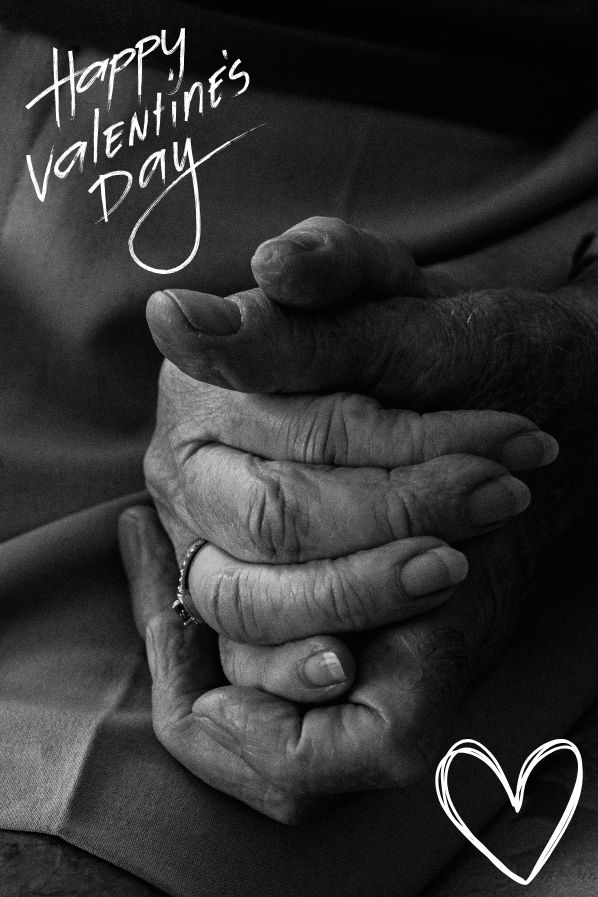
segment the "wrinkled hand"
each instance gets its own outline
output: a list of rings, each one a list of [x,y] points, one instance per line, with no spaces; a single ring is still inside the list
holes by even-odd
[[[153,683],[153,719],[156,735],[168,751],[199,778],[275,819],[292,824],[323,808],[333,794],[374,787],[406,786],[427,772],[449,742],[460,705],[471,683],[496,662],[518,620],[523,596],[533,575],[538,547],[565,531],[587,500],[595,499],[598,491],[598,451],[586,443],[567,456],[567,466],[559,472],[560,461],[541,475],[549,481],[535,489],[535,502],[519,524],[512,524],[470,542],[466,549],[471,572],[449,601],[424,614],[352,637],[351,643],[357,662],[357,672],[348,648],[332,636],[313,637],[284,645],[244,645],[220,635],[221,665],[230,684],[223,684],[214,633],[207,626],[183,628],[170,607],[178,574],[174,554],[153,509],[133,508],[121,517],[121,548],[131,587],[133,606],[140,635],[145,636]],[[317,658],[332,652],[340,662],[345,679],[331,684],[319,678]],[[327,705],[304,709],[322,699]]]
[[[372,788],[408,785],[426,773],[444,746],[469,682],[483,669],[486,653],[494,656],[509,635],[505,622],[515,619],[513,608],[529,570],[507,527],[480,540],[468,552],[474,571],[449,604],[403,623],[368,632],[353,644],[359,661],[356,679],[348,649],[327,637],[275,647],[241,645],[221,639],[223,668],[231,684],[223,685],[214,633],[206,626],[183,627],[170,607],[178,573],[171,547],[152,508],[129,509],[121,518],[121,548],[130,583],[134,611],[140,634],[145,637],[152,680],[152,716],[156,735],[168,751],[200,779],[277,820],[295,824],[325,806],[334,794]],[[346,682],[317,691],[305,676],[307,664],[323,646],[335,649],[346,670]],[[310,708],[293,702],[323,698],[337,702]]]
[[[223,299],[182,289],[152,295],[146,312],[155,341],[165,356],[193,377],[204,382],[248,392],[302,393],[347,390],[373,397],[386,406],[424,410],[460,408],[493,408],[522,413],[543,425],[575,426],[581,398],[585,420],[598,417],[598,394],[589,387],[598,380],[598,305],[596,301],[598,269],[595,256],[578,263],[576,280],[551,293],[510,288],[474,291],[436,280],[417,268],[404,246],[376,238],[335,219],[312,218],[259,247],[252,263],[258,285],[276,301],[269,301],[259,288]]]
[[[145,460],[146,482],[179,558],[199,533],[210,542],[192,563],[190,581],[198,612],[216,631],[239,642],[277,643],[327,632],[360,631],[404,619],[438,604],[467,573],[463,556],[440,540],[456,542],[486,533],[527,508],[530,496],[527,486],[507,471],[527,469],[553,461],[557,451],[555,441],[525,418],[498,412],[415,413],[383,410],[374,400],[348,394],[287,397],[246,395],[195,382],[166,361],[161,376],[156,429]]]
[[[171,611],[156,610],[156,595],[161,594],[161,608],[173,595],[164,542],[161,551],[145,551],[139,573],[132,577],[135,606],[146,621],[151,607],[150,644],[154,681],[154,719],[159,737],[174,755],[206,781],[285,821],[296,821],[318,794],[386,784],[405,784],[423,772],[440,749],[470,676],[495,659],[517,616],[515,608],[530,573],[528,544],[512,526],[477,540],[466,550],[473,561],[471,576],[449,603],[409,621],[370,632],[353,643],[359,666],[357,683],[345,695],[344,703],[310,710],[305,715],[288,701],[264,692],[277,692],[282,698],[306,702],[336,697],[352,685],[354,670],[348,648],[332,636],[309,636],[292,644],[268,646],[241,643],[221,635],[223,666],[231,682],[244,686],[213,690],[218,683],[216,669],[193,661],[193,644],[207,635],[183,631]],[[180,291],[155,297],[147,312],[159,346],[189,372],[221,385],[233,385],[241,389],[314,389],[355,383],[391,405],[414,389],[421,394],[421,404],[437,407],[440,395],[454,393],[459,366],[468,356],[451,360],[434,397],[429,395],[430,371],[425,365],[409,364],[410,332],[421,347],[421,333],[407,322],[393,328],[376,324],[380,302],[317,313],[280,308],[256,292],[235,297],[234,310],[222,300]],[[180,553],[202,528],[206,510],[214,534],[229,534],[225,550],[202,549],[192,572],[192,586],[199,606],[209,616],[210,606],[218,608],[218,586],[207,591],[198,561],[207,565],[203,573],[225,573],[233,594],[243,600],[239,617],[221,614],[220,630],[247,637],[254,596],[262,594],[250,581],[257,568],[247,563],[255,549],[254,539],[246,542],[246,519],[231,516],[226,498],[246,479],[247,468],[228,457],[226,482],[211,479],[205,457],[198,462],[203,438],[216,449],[228,442],[239,454],[239,431],[248,442],[241,442],[246,453],[260,455],[265,444],[276,446],[257,460],[280,462],[291,456],[290,446],[297,446],[294,464],[324,459],[324,463],[361,466],[372,464],[372,444],[376,453],[387,449],[378,465],[387,476],[398,433],[415,434],[419,447],[426,430],[418,417],[407,419],[408,426],[390,425],[389,413],[370,403],[365,420],[374,410],[379,415],[369,426],[356,426],[352,432],[369,436],[352,455],[347,449],[344,414],[316,412],[315,403],[349,404],[349,418],[364,424],[349,397],[276,399],[272,397],[226,395],[241,400],[223,437],[225,413],[199,413],[208,420],[207,434],[183,433],[192,462],[182,480],[195,490],[155,489],[162,515]],[[432,319],[447,300],[433,299],[441,291],[391,248],[342,228],[340,243],[326,228],[339,226],[318,222],[325,229],[324,256],[311,268],[302,248],[289,266],[284,246],[263,246],[253,267],[262,284],[280,303],[304,295],[312,307],[330,299],[339,304],[348,294],[380,296],[396,291],[427,296],[417,307],[432,310]],[[308,557],[297,540],[272,539],[268,526],[265,547],[258,538],[259,560],[277,560],[286,586],[297,588],[289,562]],[[458,512],[447,519],[434,514],[434,503],[415,501],[421,519],[446,528],[447,537],[458,537],[467,518],[463,491],[448,504]],[[305,675],[311,658],[336,655],[346,678],[319,691]],[[376,625],[381,610],[392,619],[406,620],[408,604],[401,593],[401,572],[395,555],[394,599],[377,605],[364,625]],[[260,481],[257,496],[296,496],[295,473],[277,470],[284,488],[277,481],[269,492]],[[284,412],[286,402],[307,402],[295,409],[320,437],[320,455],[314,448],[314,433],[302,442],[293,415]],[[444,415],[443,440],[435,430],[432,445],[449,452],[457,427],[450,427],[450,416]],[[338,522],[334,488],[317,482],[312,495],[336,510],[330,517]],[[494,370],[497,407],[504,407],[506,395],[495,356],[488,355],[489,371]],[[331,608],[338,625],[333,589],[320,590],[318,611],[328,620]],[[556,394],[551,406],[545,393],[530,403],[530,389],[518,405],[553,410],[563,398]],[[459,451],[478,451],[506,463],[498,448],[499,439]],[[446,331],[428,331],[430,356],[450,341]],[[257,424],[265,402],[281,441]],[[405,492],[400,489],[417,482],[418,489],[426,484],[416,477],[398,478],[398,507],[405,505]],[[328,296],[317,291],[340,257],[345,280],[328,277]],[[171,470],[174,456],[165,441],[153,460]],[[555,452],[541,436],[533,451],[533,464]],[[285,614],[280,581],[270,584],[273,607]],[[443,321],[457,325],[452,335],[457,350],[462,329],[457,307]],[[263,332],[280,324],[280,340],[260,344],[260,326]],[[377,366],[388,384],[392,372],[396,382],[393,394],[369,373]],[[270,632],[265,641],[277,641],[287,626],[298,622],[281,616],[280,629]],[[292,506],[292,525],[305,520],[305,508]],[[362,533],[350,550],[368,554],[377,548],[364,547]],[[149,545],[160,539],[155,522],[147,525]],[[269,503],[273,509],[268,519],[280,522],[280,502]],[[179,311],[182,307],[204,332],[193,330]],[[360,494],[377,519],[375,496]],[[510,354],[501,347],[502,366],[512,373]],[[204,483],[212,490],[207,509],[201,505]],[[392,340],[403,339],[403,358],[392,351]],[[366,538],[369,547],[380,537],[375,525]],[[308,616],[315,604],[305,601],[298,617]],[[306,271],[316,271],[311,290],[298,290],[309,282]],[[511,457],[513,470],[533,465]],[[184,409],[186,388],[174,387]],[[263,606],[259,623],[273,625]],[[367,577],[357,583],[368,600]],[[292,350],[311,365],[293,363]],[[403,313],[392,299],[396,324]],[[340,355],[325,352],[338,340]],[[199,499],[200,520],[194,516],[193,501]],[[429,457],[426,453],[408,455],[406,461]],[[355,320],[366,324],[356,339]],[[164,429],[178,430],[172,415]],[[356,628],[352,621],[339,628],[339,632]],[[224,509],[218,506],[221,492],[225,496]],[[331,287],[342,284],[335,296]],[[476,440],[489,424],[481,426]]]

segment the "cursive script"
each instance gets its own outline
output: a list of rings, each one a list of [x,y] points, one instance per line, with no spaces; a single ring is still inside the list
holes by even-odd
[[[79,97],[99,82],[105,87],[105,105],[94,107],[91,133],[57,153],[53,145],[43,166],[39,169],[29,153],[25,158],[33,188],[40,202],[45,202],[51,179],[64,180],[77,169],[81,175],[90,167],[95,168],[100,160],[112,160],[122,154],[124,149],[143,142],[150,135],[159,138],[165,121],[174,128],[184,127],[192,118],[217,108],[228,95],[224,87],[234,88],[231,99],[242,96],[249,89],[250,77],[238,58],[230,62],[227,49],[221,51],[224,62],[206,80],[193,82],[186,90],[182,89],[185,66],[186,37],[182,27],[177,37],[169,46],[166,30],[142,38],[134,45],[76,71],[73,51],[67,51],[67,74],[60,75],[60,53],[53,47],[53,81],[26,104],[27,111],[46,98],[52,98],[56,128],[60,132],[66,108],[71,120],[76,118]],[[197,254],[201,239],[201,213],[197,169],[215,155],[264,125],[261,123],[240,133],[196,159],[191,137],[185,136],[149,154],[135,173],[125,167],[114,168],[98,175],[87,191],[99,197],[102,213],[98,221],[106,223],[126,199],[133,187],[143,191],[157,178],[164,188],[138,219],[129,236],[128,247],[132,259],[140,267],[155,274],[172,274],[187,266]],[[192,248],[181,262],[169,268],[158,268],[141,259],[135,249],[135,240],[139,230],[172,189],[187,178],[193,192],[194,212],[194,231]],[[176,60],[176,81],[174,68],[169,69],[168,82],[176,82],[171,90],[157,91],[152,101],[133,113],[128,120],[105,122],[102,117],[110,111],[121,72],[133,66],[135,70],[138,104],[142,103],[144,95],[144,72],[147,58],[155,54]]]

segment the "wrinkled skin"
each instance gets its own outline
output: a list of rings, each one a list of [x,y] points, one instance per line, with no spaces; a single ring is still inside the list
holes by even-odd
[[[153,297],[147,313],[156,342],[180,369],[203,382],[197,386],[167,363],[164,368],[156,433],[146,460],[146,475],[164,526],[180,556],[200,530],[210,541],[193,562],[190,582],[195,606],[220,633],[220,657],[230,685],[223,685],[214,640],[207,628],[183,629],[169,608],[177,565],[153,510],[137,508],[121,521],[123,552],[140,632],[145,633],[154,684],[154,722],[157,735],[170,752],[200,778],[280,821],[296,822],[325,805],[332,793],[411,783],[427,771],[445,745],[469,683],[497,660],[518,618],[525,592],[544,548],[596,497],[595,389],[598,361],[592,268],[586,268],[578,282],[550,295],[504,291],[464,294],[425,278],[405,253],[332,219],[311,219],[296,228],[301,236],[315,230],[323,249],[288,252],[289,237],[261,248],[253,261],[256,278],[277,302],[254,290],[232,298],[243,324],[237,333],[216,337],[198,329],[210,300],[187,292]],[[499,413],[484,419],[464,414],[426,418],[383,410],[364,399],[249,396],[212,387],[224,386],[247,392],[326,392],[349,388],[390,408],[484,407],[515,410],[557,430],[562,444],[559,462],[530,476],[534,500],[530,509],[508,524],[527,505],[523,488],[503,479],[507,470],[530,469],[551,461],[555,450],[529,420]],[[388,555],[427,537],[423,550],[458,540],[469,561],[469,577],[455,589],[459,552],[445,555],[443,588],[426,593],[424,576],[415,612],[401,588],[404,556]],[[335,651],[346,674],[343,682],[311,689],[301,680],[306,658],[321,650]],[[484,525],[471,526],[471,489],[493,480],[512,489],[478,499]],[[361,571],[338,587],[330,565],[348,559]],[[324,415],[329,425],[318,430],[312,414],[320,401],[351,411]],[[221,579],[232,585],[230,602],[218,600]],[[274,613],[258,613],[264,592]],[[312,523],[301,503],[306,489],[312,510]],[[391,577],[376,583],[385,562]],[[499,519],[489,523],[488,515],[499,506]],[[344,278],[332,276],[340,264]]]

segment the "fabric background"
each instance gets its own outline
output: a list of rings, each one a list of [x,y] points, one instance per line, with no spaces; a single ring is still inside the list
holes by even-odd
[[[23,105],[49,82],[54,20],[46,3],[35,14],[24,5],[17,24],[13,11],[0,35],[0,107],[3,111],[0,172],[1,408],[0,613],[0,827],[54,833],[153,882],[172,895],[364,894],[377,892],[416,895],[464,847],[440,810],[430,779],[414,790],[358,796],[329,816],[303,829],[284,829],[197,782],[160,747],[150,732],[148,674],[132,621],[115,542],[116,515],[142,486],[141,458],[151,432],[159,357],[144,327],[144,301],[157,286],[196,286],[222,294],[251,284],[249,259],[258,242],[310,214],[334,214],[406,239],[422,262],[437,263],[476,283],[554,286],[563,281],[578,238],[596,226],[598,199],[597,117],[591,114],[556,129],[507,127],[493,128],[480,120],[478,96],[452,98],[436,60],[437,109],[420,92],[430,79],[429,56],[408,56],[412,82],[391,83],[392,62],[407,64],[400,48],[384,64],[380,104],[372,100],[373,85],[337,99],[329,86],[318,95],[307,73],[305,93],[259,66],[283,32],[177,4],[147,4],[140,19],[86,4],[60,19],[59,37],[66,47],[78,46],[77,66],[101,58],[116,33],[121,48],[156,28],[186,26],[197,57],[188,59],[188,78],[205,76],[220,64],[220,49],[239,39],[260,74],[246,96],[210,112],[186,131],[204,152],[259,122],[267,125],[213,160],[200,177],[204,234],[195,262],[171,280],[143,272],[128,257],[127,234],[152,197],[132,193],[108,224],[98,224],[99,210],[87,190],[95,176],[90,168],[50,184],[42,207],[25,172],[25,153],[44,165],[53,142],[65,147],[89,132],[92,112],[102,93],[81,95],[76,121],[65,120],[58,142],[50,103],[26,114]],[[566,734],[598,694],[598,672],[590,633],[598,629],[590,537],[568,553],[566,574],[541,587],[544,612],[521,630],[506,659],[473,696],[456,736],[479,738],[495,753],[512,779],[528,752],[544,740]],[[570,872],[577,884],[595,879],[590,845],[596,844],[595,711],[578,731],[591,767],[580,811],[534,894],[570,894]],[[187,192],[171,197],[140,243],[160,261],[188,243],[191,206]],[[474,769],[462,777],[460,796],[472,826],[483,827],[502,806],[502,795]],[[512,893],[503,877],[469,859],[454,867],[437,894],[465,894],[465,884],[484,879],[489,893]],[[320,38],[321,78],[328,46],[331,69],[343,55],[349,68],[372,60],[370,45]],[[134,82],[123,73],[107,123],[130,116],[135,107]],[[133,172],[159,142],[150,140],[127,151],[127,165]],[[415,97],[407,110],[387,101],[394,88]],[[506,853],[521,833],[498,821]],[[164,80],[156,70],[145,80],[148,98]],[[306,44],[293,44],[307,72]]]

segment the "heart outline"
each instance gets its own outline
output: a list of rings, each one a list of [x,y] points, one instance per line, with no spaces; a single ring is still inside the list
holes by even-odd
[[[439,762],[436,770],[435,783],[437,796],[443,810],[461,834],[503,873],[517,883],[525,886],[529,884],[541,870],[558,844],[570,822],[575,811],[581,794],[583,779],[583,762],[578,748],[569,739],[557,739],[547,742],[536,749],[526,758],[520,770],[515,793],[511,788],[502,768],[495,757],[484,745],[472,739],[462,739],[454,744]],[[459,753],[475,757],[485,763],[495,774],[501,783],[515,812],[520,813],[527,781],[535,766],[552,753],[561,750],[570,750],[577,759],[577,772],[574,786],[567,804],[552,834],[527,878],[520,876],[511,870],[478,839],[465,823],[455,807],[450,795],[448,785],[448,773],[453,760]]]

